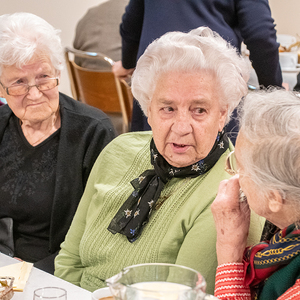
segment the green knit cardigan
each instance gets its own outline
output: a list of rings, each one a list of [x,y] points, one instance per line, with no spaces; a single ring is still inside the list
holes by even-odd
[[[113,235],[107,228],[114,215],[133,190],[130,181],[137,177],[145,170],[152,168],[150,161],[150,143],[152,136],[152,132],[141,132],[124,134],[113,140],[101,153],[92,170],[85,190],[72,224],[55,262],[55,275],[61,278],[91,291],[107,286],[104,280],[120,272],[122,268],[135,264],[159,262],[179,264],[196,269],[207,279],[207,292],[213,294],[215,273],[217,265],[216,250],[216,232],[210,206],[216,195],[220,181],[230,177],[224,170],[225,160],[229,150],[224,153],[214,167],[204,175],[191,179],[183,179],[175,178],[168,182],[162,192],[161,197],[168,197],[158,209],[153,211],[148,223],[137,241],[130,243],[124,235],[118,234]],[[265,220],[253,214],[249,238],[249,243],[258,243]]]

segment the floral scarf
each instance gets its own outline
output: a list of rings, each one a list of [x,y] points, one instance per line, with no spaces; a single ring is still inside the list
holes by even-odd
[[[137,178],[131,181],[134,190],[127,200],[123,204],[112,220],[108,228],[108,230],[114,234],[120,233],[126,236],[130,242],[134,242],[141,234],[143,227],[147,224],[153,208],[160,196],[161,192],[168,181],[175,177],[179,178],[196,177],[205,173],[211,169],[219,159],[224,152],[228,149],[229,145],[228,138],[224,135],[224,131],[218,133],[216,140],[209,154],[203,159],[192,165],[181,168],[172,167],[157,150],[153,138],[150,144],[151,158],[151,163],[154,167],[154,169],[146,170]]]

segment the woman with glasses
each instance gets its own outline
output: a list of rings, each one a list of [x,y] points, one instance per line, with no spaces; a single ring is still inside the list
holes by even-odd
[[[216,236],[210,205],[215,198],[220,181],[229,177],[224,168],[226,156],[233,148],[223,130],[234,108],[247,91],[247,82],[249,74],[249,63],[237,54],[236,50],[217,34],[206,27],[201,27],[188,33],[176,32],[168,33],[152,43],[138,61],[132,80],[132,90],[147,117],[153,131],[130,133],[118,137],[103,150],[95,164],[80,204],[60,253],[57,257],[55,263],[56,268],[55,275],[91,291],[106,286],[105,280],[117,273],[125,266],[141,263],[159,262],[174,263],[197,269],[208,281],[208,292],[213,293],[215,269],[217,265],[215,248]],[[263,224],[256,215],[252,224],[250,240],[259,240]],[[106,171],[104,177],[100,175],[104,167]]]
[[[38,267],[50,272],[54,272],[54,259],[69,227],[85,186],[91,169],[99,153],[114,137],[113,128],[107,116],[100,111],[82,104],[60,93],[58,89],[64,58],[59,32],[44,20],[32,14],[26,13],[17,13],[10,15],[0,15],[0,97],[6,98],[7,104],[0,107],[0,218],[9,218],[13,220],[13,229],[9,234],[13,244],[12,255],[26,261],[33,262]]]
[[[299,206],[300,194],[300,96],[288,91],[271,89],[267,91],[252,92],[246,96],[240,118],[241,126],[237,140],[235,151],[231,153],[226,162],[225,169],[235,175],[229,180],[221,181],[218,194],[211,207],[214,217],[217,230],[217,247],[218,265],[216,278],[215,295],[221,300],[252,299],[300,299],[300,210]],[[277,232],[273,232],[270,237],[260,243],[245,249],[250,221],[250,208],[259,215],[264,217],[272,224],[278,227]]]

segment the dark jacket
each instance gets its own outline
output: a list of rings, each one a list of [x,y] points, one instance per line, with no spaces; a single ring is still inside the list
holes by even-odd
[[[279,64],[279,56],[278,49],[279,45],[276,41],[276,32],[274,22],[272,18],[268,0],[188,0],[184,1],[176,0],[131,0],[122,19],[120,30],[122,38],[122,58],[123,66],[128,69],[135,67],[136,61],[144,52],[148,45],[154,40],[167,32],[174,31],[178,31],[187,32],[200,26],[207,26],[218,33],[235,47],[240,50],[241,42],[244,41],[250,51],[250,59],[258,76],[259,83],[265,86],[272,85],[281,86],[282,82],[281,71]]]
[[[122,64],[125,69],[135,68],[137,59],[142,55],[149,44],[167,32],[174,31],[178,31],[187,32],[200,26],[207,26],[218,33],[240,51],[241,43],[243,40],[250,51],[250,59],[258,77],[259,84],[268,87],[269,85],[282,86],[282,77],[279,62],[278,44],[276,41],[276,32],[274,22],[272,18],[268,0],[149,0],[130,0],[120,26],[120,31],[122,38]],[[150,128],[140,108],[135,101],[134,103],[131,127],[132,131],[149,130]]]
[[[49,256],[42,261],[36,263],[35,265],[49,272],[53,272],[53,265],[54,257],[58,252],[72,221],[74,215],[82,195],[90,172],[96,159],[101,151],[115,136],[114,129],[109,119],[102,111],[74,100],[66,95],[60,93],[59,98],[61,117],[61,126],[60,139],[58,151],[56,177],[55,194],[53,202],[52,215],[50,223]],[[0,144],[3,137],[4,132],[10,118],[13,113],[7,104],[0,108]]]

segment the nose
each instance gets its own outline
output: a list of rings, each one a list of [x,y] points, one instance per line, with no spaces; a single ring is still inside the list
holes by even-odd
[[[42,93],[37,87],[36,85],[33,85],[29,87],[29,92],[28,90],[27,98],[34,100],[35,99],[39,99]]]
[[[172,126],[172,131],[177,134],[181,136],[191,133],[193,129],[192,130],[191,118],[190,114],[186,112],[178,112]]]

